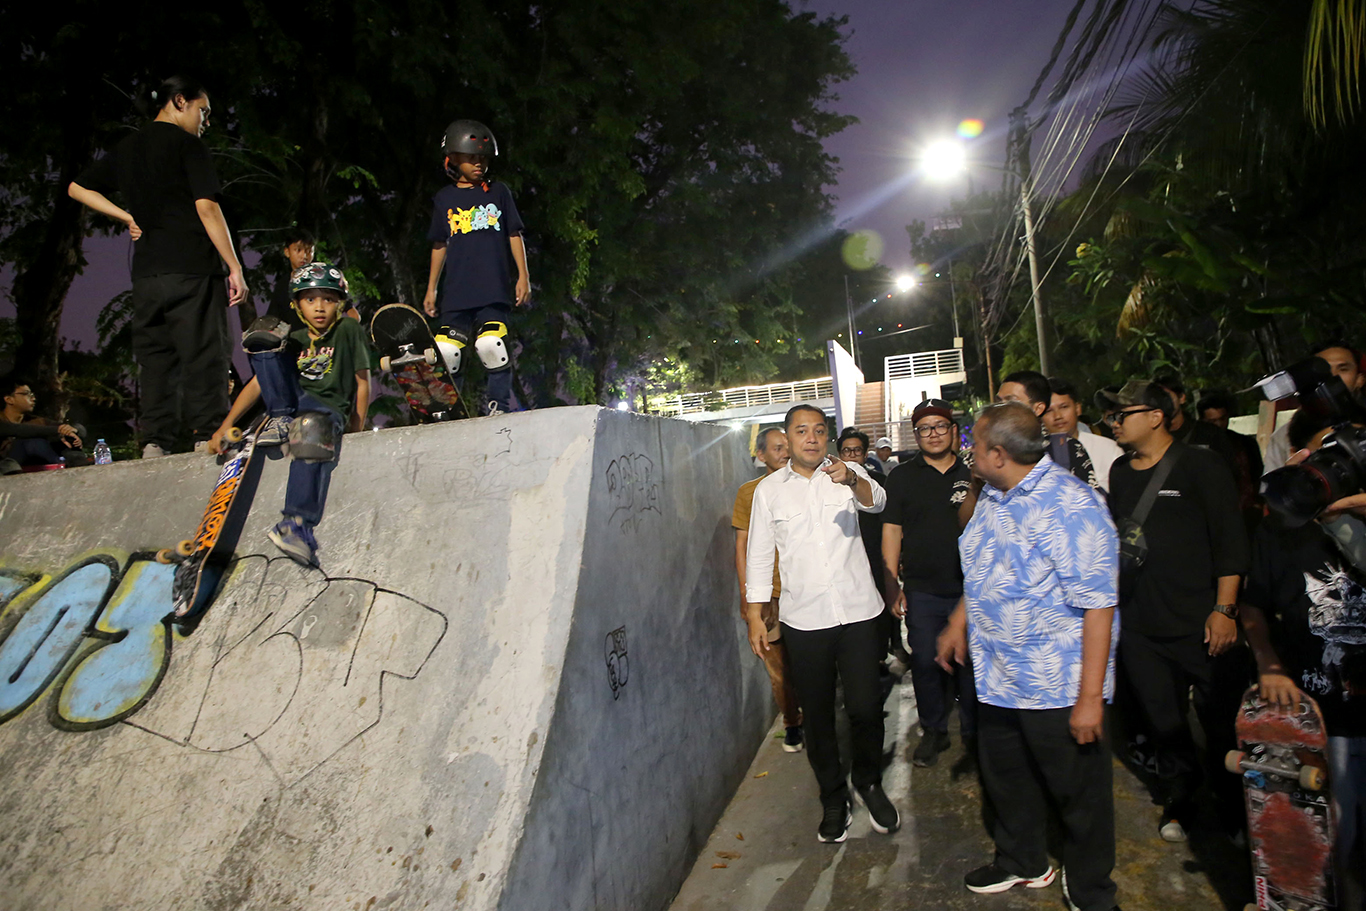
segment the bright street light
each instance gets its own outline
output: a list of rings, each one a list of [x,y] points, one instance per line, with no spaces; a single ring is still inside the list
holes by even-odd
[[[934,142],[925,147],[920,158],[920,167],[930,179],[936,181],[947,181],[959,176],[967,170],[967,155],[963,143],[950,139],[942,139]]]
[[[914,288],[918,283],[916,278],[913,274],[906,273],[898,276],[895,283],[898,291],[906,292]]]

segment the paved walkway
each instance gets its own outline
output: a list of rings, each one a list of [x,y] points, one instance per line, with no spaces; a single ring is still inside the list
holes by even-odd
[[[849,838],[841,845],[822,845],[815,839],[820,809],[806,754],[782,752],[779,726],[758,752],[748,774],[675,899],[671,911],[880,911],[900,909],[967,909],[991,911],[1065,907],[1058,883],[1040,891],[1018,888],[996,896],[976,896],[962,887],[962,874],[991,858],[992,848],[982,824],[980,788],[975,775],[962,768],[962,748],[955,734],[954,745],[932,769],[914,769],[909,758],[917,739],[914,696],[908,673],[887,700],[887,747],[892,760],[884,775],[884,787],[902,812],[902,829],[888,837],[872,831],[864,809],[856,808]],[[1156,836],[1157,811],[1140,781],[1116,760],[1115,789],[1119,901],[1129,911],[1240,909],[1251,897],[1248,859],[1221,836],[1195,834],[1188,845],[1167,845]]]

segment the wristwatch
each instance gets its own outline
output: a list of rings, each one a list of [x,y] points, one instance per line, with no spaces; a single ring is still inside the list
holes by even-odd
[[[1215,606],[1214,610],[1234,620],[1238,619],[1240,612],[1239,608],[1237,604],[1221,604]]]

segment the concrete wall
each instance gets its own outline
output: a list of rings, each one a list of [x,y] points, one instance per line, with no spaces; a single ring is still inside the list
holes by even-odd
[[[665,906],[746,766],[771,711],[762,667],[745,657],[726,521],[732,491],[749,473],[741,439],[721,429],[581,408],[563,409],[348,437],[319,534],[323,570],[306,570],[276,556],[264,536],[282,501],[287,461],[267,463],[231,576],[201,624],[188,636],[165,627],[170,572],[148,557],[193,530],[217,471],[211,460],[193,456],[0,480],[0,843],[0,890],[6,910],[84,908],[653,908]]]

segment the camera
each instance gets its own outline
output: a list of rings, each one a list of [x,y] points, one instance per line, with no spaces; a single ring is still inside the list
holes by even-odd
[[[1332,432],[1321,447],[1300,464],[1272,470],[1262,478],[1261,493],[1270,509],[1289,527],[1298,527],[1314,519],[1332,502],[1366,490],[1366,430],[1356,424],[1366,422],[1366,415],[1339,377],[1333,375],[1326,362],[1315,356],[1257,382],[1267,399],[1275,401],[1297,394],[1303,410],[1332,422]]]

